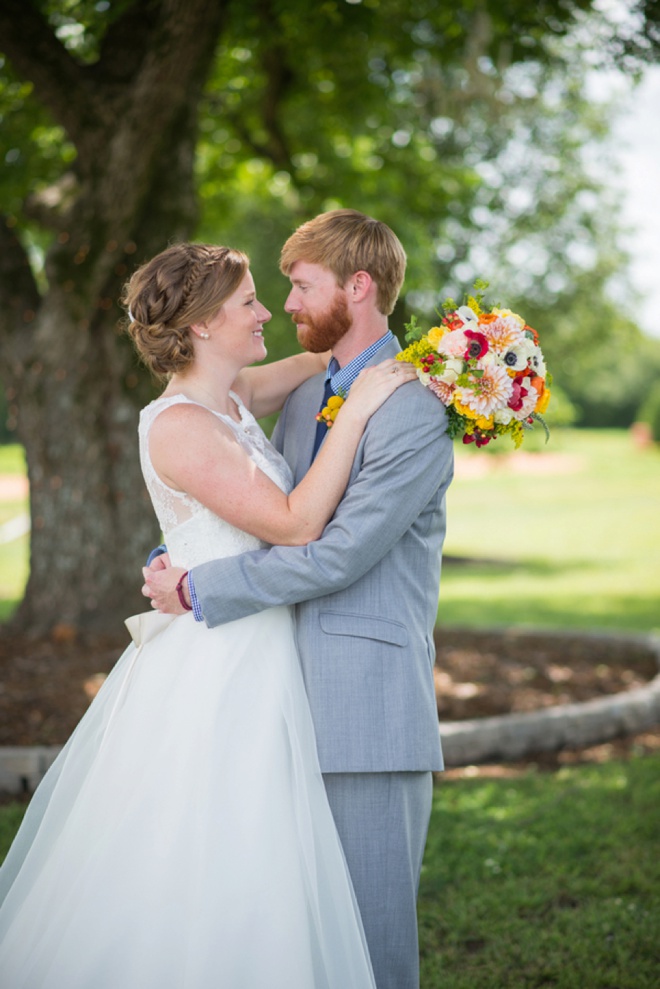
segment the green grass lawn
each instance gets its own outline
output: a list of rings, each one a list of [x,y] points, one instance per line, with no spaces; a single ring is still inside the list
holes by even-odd
[[[566,768],[553,775],[530,774],[510,779],[455,779],[437,784],[419,899],[422,989],[657,989],[660,956],[660,857],[656,852],[660,823],[660,756],[649,756],[628,761]],[[0,857],[5,854],[24,809],[13,805],[0,808]]]
[[[660,756],[650,756],[629,761],[573,767],[551,775],[530,774],[514,779],[459,779],[438,784],[421,885],[419,907],[423,989],[515,989],[551,986],[555,989],[656,989],[660,982],[660,856],[656,853],[660,824]]]
[[[635,631],[660,629],[660,448],[637,449],[626,432],[610,430],[555,430],[549,445],[536,455],[539,467],[521,473],[512,459],[456,446],[457,474],[448,494],[448,531],[445,554],[498,561],[493,563],[446,565],[443,571],[439,612],[439,623],[481,625],[520,625],[571,628],[607,627]],[[480,459],[493,468],[480,476],[461,476],[478,468]],[[556,459],[556,471],[545,473],[543,458],[548,466]]]
[[[23,448],[17,444],[12,444],[8,445],[0,445],[0,475],[8,474],[25,473],[25,458]]]
[[[29,538],[26,534],[10,542],[0,544],[0,622],[7,619],[18,604],[28,577],[29,545]],[[4,476],[25,475],[26,470],[23,448],[18,445],[0,445],[0,477]],[[0,526],[26,512],[28,508],[27,499],[0,499]]]

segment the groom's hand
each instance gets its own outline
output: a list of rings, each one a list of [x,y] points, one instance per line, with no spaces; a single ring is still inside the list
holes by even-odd
[[[163,552],[153,557],[153,558],[146,568],[143,568],[143,573],[148,572],[154,572],[171,567],[171,561],[168,552]]]
[[[185,610],[180,601],[176,588],[178,581],[186,572],[183,568],[160,565],[154,569],[155,560],[150,567],[143,568],[143,574],[145,582],[142,588],[142,594],[151,599],[151,606],[160,612],[168,614],[184,614]],[[183,591],[187,598],[187,586]],[[157,558],[158,561],[162,560],[162,556]]]

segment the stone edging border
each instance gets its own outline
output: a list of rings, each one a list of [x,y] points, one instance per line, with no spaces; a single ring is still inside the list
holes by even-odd
[[[453,722],[443,722],[439,727],[447,769],[488,762],[512,762],[543,753],[600,744],[615,738],[640,732],[660,724],[660,673],[645,686],[587,701],[543,708],[535,711]],[[32,793],[61,750],[61,746],[39,747],[0,747],[0,793],[17,794]],[[595,646],[606,643],[645,649],[654,657],[660,672],[660,637],[571,630],[559,632],[521,628],[509,629],[465,629],[477,637],[480,633],[520,639],[541,636],[545,639],[592,641]]]
[[[583,702],[553,706],[532,711],[468,720],[441,723],[440,730],[446,767],[452,768],[488,762],[513,762],[535,755],[567,749],[579,749],[644,731],[660,724],[660,673],[643,687]],[[546,639],[591,641],[595,646],[606,643],[645,649],[653,657],[660,672],[660,636],[580,631],[546,632],[532,629],[490,630],[469,629],[471,633],[501,634],[521,638],[540,636]]]

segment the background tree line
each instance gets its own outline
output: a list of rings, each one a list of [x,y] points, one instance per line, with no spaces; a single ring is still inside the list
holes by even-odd
[[[611,24],[586,0],[460,0],[325,0],[312,9],[302,0],[6,0],[0,10],[0,113],[4,146],[0,230],[0,364],[7,414],[27,452],[32,524],[30,580],[15,622],[43,631],[59,621],[102,627],[141,607],[138,567],[158,536],[139,471],[136,448],[137,411],[155,392],[121,332],[120,289],[134,267],[173,241],[192,237],[241,246],[250,253],[260,294],[277,315],[267,332],[271,357],[292,351],[295,337],[280,308],[287,289],[275,265],[280,245],[298,223],[321,210],[347,204],[378,216],[395,227],[410,255],[406,294],[393,320],[398,329],[412,310],[430,318],[446,294],[459,297],[477,275],[491,280],[493,296],[518,307],[541,332],[548,362],[581,423],[626,424],[635,416],[640,396],[660,367],[657,344],[644,338],[629,316],[628,298],[615,303],[606,290],[625,262],[617,247],[616,210],[584,159],[583,148],[607,134],[608,111],[585,98],[585,72],[597,61],[635,71],[660,48],[659,13],[653,0],[634,4],[625,23]]]

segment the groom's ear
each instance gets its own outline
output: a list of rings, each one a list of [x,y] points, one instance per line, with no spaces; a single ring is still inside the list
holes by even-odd
[[[362,302],[368,297],[372,288],[375,288],[375,283],[370,275],[367,271],[361,270],[354,273],[348,280],[345,287],[349,299],[354,302]]]

